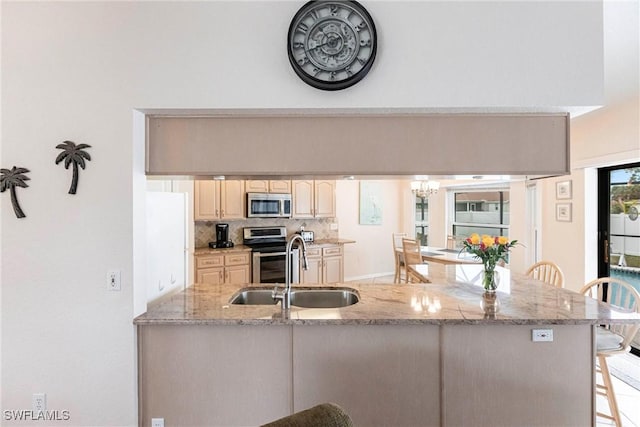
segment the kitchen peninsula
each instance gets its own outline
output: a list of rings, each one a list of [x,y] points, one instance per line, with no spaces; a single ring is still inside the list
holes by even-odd
[[[153,307],[138,318],[140,425],[149,425],[151,417],[162,417],[172,425],[257,425],[328,400],[342,405],[358,425],[443,425],[594,425],[594,325],[621,322],[640,322],[640,315],[614,311],[605,305],[571,291],[556,288],[502,269],[497,304],[488,305],[479,282],[480,265],[429,265],[431,284],[411,285],[340,284],[335,287],[351,287],[360,295],[358,304],[336,309],[293,308],[284,317],[279,305],[233,305],[228,302],[240,287],[236,285],[204,286],[197,284]],[[552,329],[553,342],[532,342],[532,329]]]

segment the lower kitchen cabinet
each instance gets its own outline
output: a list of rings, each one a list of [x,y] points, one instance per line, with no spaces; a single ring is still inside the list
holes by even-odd
[[[307,250],[308,266],[307,270],[301,269],[300,276],[300,283],[320,283],[327,284],[344,282],[344,264],[343,249],[342,245],[333,245],[326,247],[312,248]]]
[[[583,426],[594,425],[593,357],[592,325],[554,325],[554,343],[531,343],[531,325],[488,323],[439,325],[417,324],[367,324],[364,319],[362,324],[281,324],[239,325],[159,324],[138,325],[139,412],[141,426],[149,426],[152,418],[164,418],[176,426],[235,426],[260,425],[323,402],[334,402],[344,408],[356,426]],[[279,314],[279,307],[274,307],[273,314]]]
[[[440,426],[440,388],[439,327],[435,325],[342,325],[334,326],[221,325],[151,325],[138,327],[138,363],[140,367],[139,391],[140,425],[149,426],[152,418],[163,417],[173,425],[232,426],[260,425],[324,402],[335,402],[344,408],[357,426]]]
[[[233,283],[242,284],[251,282],[250,259],[250,252],[246,251],[233,251],[225,250],[226,252],[218,254],[214,253],[203,255],[196,255],[196,282],[212,284]]]

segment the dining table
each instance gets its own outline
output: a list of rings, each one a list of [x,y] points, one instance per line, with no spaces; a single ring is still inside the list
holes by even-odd
[[[421,255],[424,262],[433,262],[443,264],[476,264],[481,263],[481,260],[474,255],[464,252],[459,249],[451,249],[428,246],[421,246]],[[401,256],[403,251],[402,248],[396,248],[396,256]]]

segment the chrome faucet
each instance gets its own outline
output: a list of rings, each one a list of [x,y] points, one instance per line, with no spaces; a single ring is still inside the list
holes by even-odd
[[[281,302],[282,311],[290,309],[291,303],[290,304],[291,294],[291,256],[293,243],[297,240],[301,241],[302,255],[302,268],[307,271],[308,267],[308,262],[306,252],[306,243],[299,234],[296,234],[291,237],[287,243],[285,253],[285,286],[283,290],[279,292],[277,286],[273,292],[273,299],[282,301]]]

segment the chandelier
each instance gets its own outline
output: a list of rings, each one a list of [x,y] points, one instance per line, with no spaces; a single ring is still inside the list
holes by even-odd
[[[425,180],[420,181],[413,181],[411,184],[411,189],[412,193],[421,198],[426,198],[431,195],[437,193],[440,185],[439,181]]]

